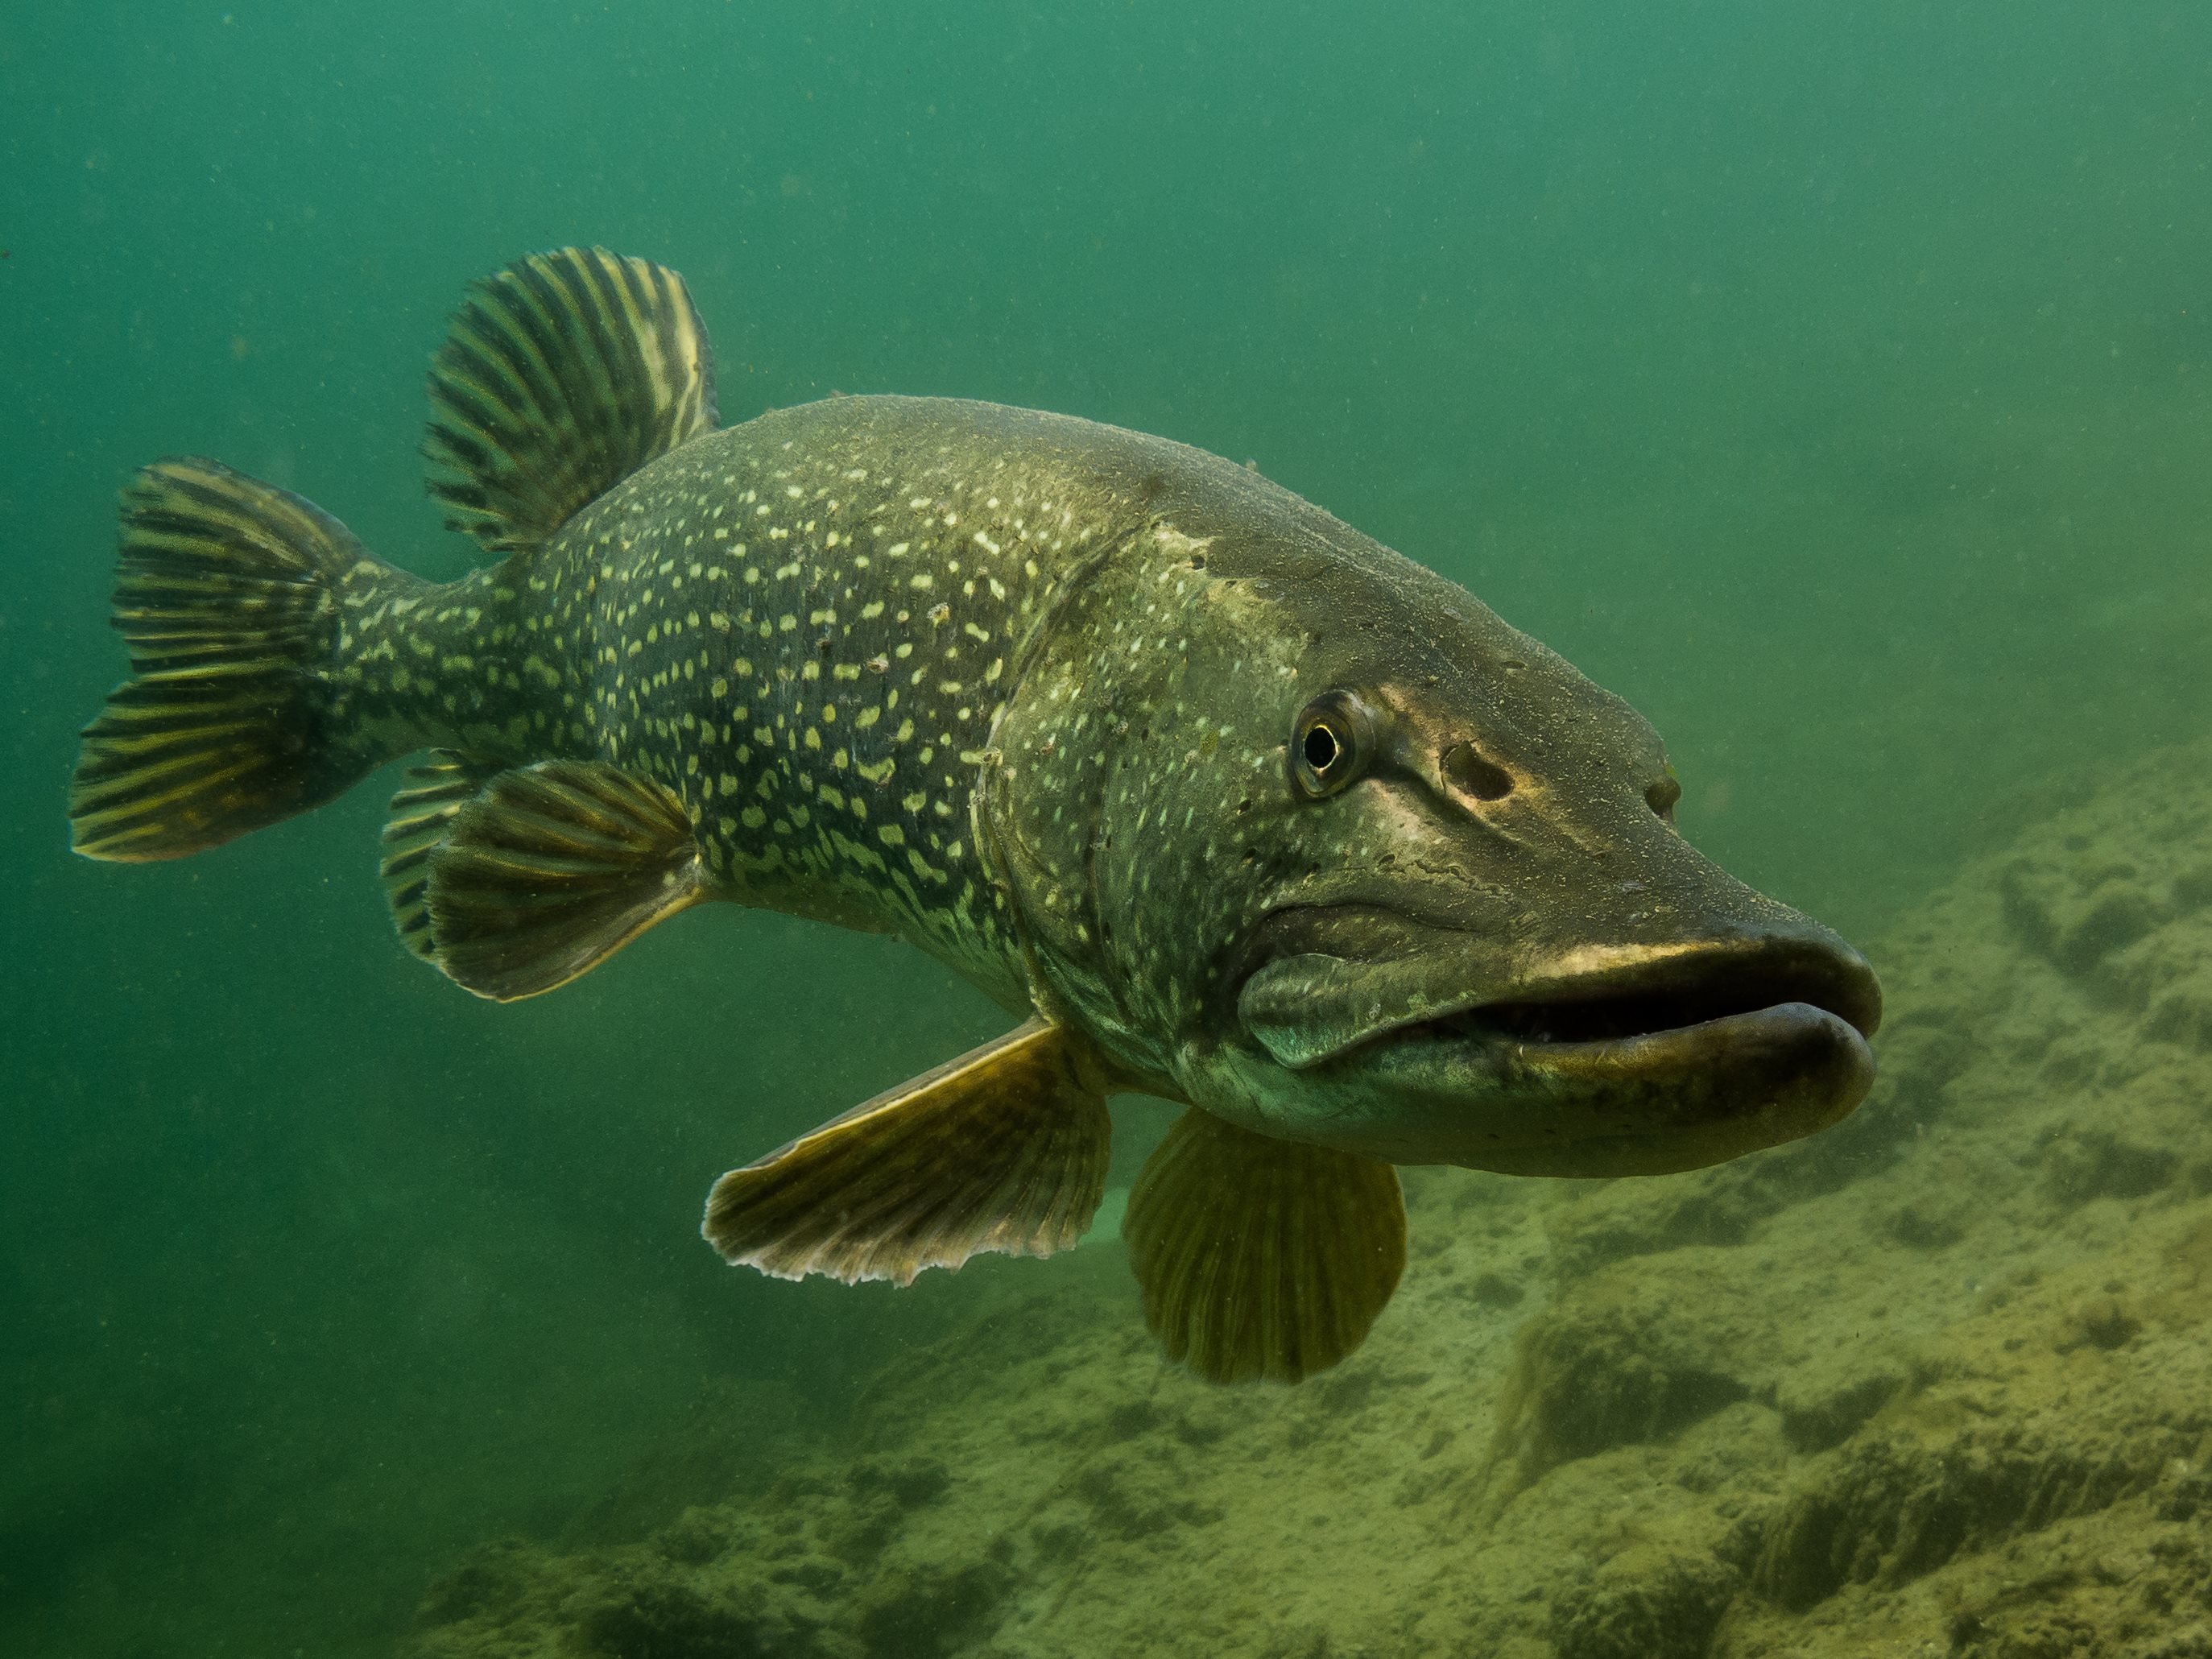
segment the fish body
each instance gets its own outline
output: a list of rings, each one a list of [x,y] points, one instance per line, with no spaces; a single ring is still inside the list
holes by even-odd
[[[1068,418],[955,400],[865,397],[805,405],[699,437],[629,477],[568,521],[519,571],[483,570],[447,588],[390,592],[364,611],[343,678],[394,756],[431,744],[513,765],[556,758],[599,761],[655,781],[683,803],[719,897],[900,936],[949,963],[1007,1007],[1028,1009],[1031,997],[1004,889],[986,856],[976,781],[999,760],[992,738],[1030,646],[1074,578],[1124,546],[1147,520],[1146,500],[1193,451]]]
[[[137,671],[88,732],[71,805],[80,851],[126,860],[187,854],[321,802],[387,761],[431,749],[393,802],[382,865],[401,939],[465,987],[501,1000],[554,989],[678,910],[719,899],[898,935],[954,968],[1023,1021],[1010,1036],[883,1095],[717,1182],[705,1231],[724,1255],[777,1274],[898,1279],[985,1250],[1046,1255],[1079,1237],[1103,1190],[1112,1091],[1141,1091],[1189,1107],[1133,1192],[1126,1230],[1152,1324],[1171,1354],[1212,1377],[1305,1376],[1351,1352],[1389,1298],[1404,1258],[1395,1164],[1443,1163],[1530,1174],[1627,1174],[1692,1167],[1808,1133],[1849,1110],[1867,1088],[1879,992],[1863,960],[1824,928],[1729,878],[1674,832],[1675,783],[1657,738],[1634,712],[1452,585],[1255,473],[1182,445],[1064,416],[943,398],[840,398],[717,430],[706,336],[672,272],[590,250],[528,259],[480,286],[433,371],[433,494],[500,563],[436,586],[384,564],[313,506],[203,460],[158,463],[126,492],[117,614]]]

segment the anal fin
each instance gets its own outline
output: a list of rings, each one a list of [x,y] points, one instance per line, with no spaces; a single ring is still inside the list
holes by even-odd
[[[866,1103],[755,1163],[722,1176],[712,1191],[702,1233],[726,1260],[786,1279],[820,1273],[847,1283],[885,1279],[907,1285],[927,1267],[957,1267],[976,1253],[1044,1256],[1072,1246],[1087,1228],[1103,1194],[1111,1140],[1104,1081],[1084,1042],[1062,1027],[1034,1018],[1016,1030]]]
[[[426,899],[429,858],[442,842],[455,817],[500,769],[454,750],[433,750],[425,763],[408,769],[407,786],[392,797],[381,839],[383,854],[380,869],[397,932],[404,947],[421,958],[434,963],[436,955]]]
[[[1405,1261],[1405,1211],[1395,1168],[1347,1152],[1261,1136],[1193,1108],[1180,1119],[1146,1162],[1132,1191],[1122,1231],[1139,1284],[1147,1325],[1170,1358],[1215,1382],[1262,1378],[1292,1382],[1334,1365],[1358,1348],[1394,1292]]]
[[[429,959],[465,988],[493,1000],[510,1000],[551,990],[587,971],[654,924],[715,894],[699,855],[690,817],[679,798],[657,782],[604,763],[560,759],[501,772],[449,815],[435,791],[421,804],[428,817],[447,817],[427,854],[421,903],[427,916]]]

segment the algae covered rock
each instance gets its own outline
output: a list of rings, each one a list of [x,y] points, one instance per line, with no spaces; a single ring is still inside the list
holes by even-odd
[[[1720,1618],[1741,1586],[1737,1574],[1708,1551],[1678,1546],[1649,1545],[1626,1550],[1608,1559],[1587,1584],[1561,1595],[1554,1604],[1547,1631],[1561,1659],[1700,1659],[1708,1653]]]
[[[1522,1328],[1520,1346],[1500,1403],[1499,1455],[1515,1464],[1516,1480],[1524,1484],[1558,1463],[1639,1443],[1662,1441],[1752,1393],[1744,1370],[1756,1358],[1744,1345],[1756,1328],[1740,1288],[1701,1272],[1703,1251],[1686,1249],[1669,1259],[1676,1291],[1692,1297],[1686,1304],[1655,1281],[1651,1268],[1608,1273],[1583,1286]]]

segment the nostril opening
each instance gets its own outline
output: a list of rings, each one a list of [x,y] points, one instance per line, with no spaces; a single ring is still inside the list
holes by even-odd
[[[1471,744],[1458,744],[1447,750],[1442,758],[1441,768],[1445,782],[1456,790],[1486,801],[1500,799],[1510,793],[1515,786],[1511,774],[1480,755]]]
[[[1663,820],[1672,823],[1674,808],[1682,793],[1679,782],[1671,773],[1651,785],[1645,792],[1645,799],[1651,811]]]

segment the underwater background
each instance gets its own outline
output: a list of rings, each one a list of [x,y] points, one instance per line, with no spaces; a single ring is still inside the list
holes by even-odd
[[[532,248],[594,241],[681,270],[714,337],[724,420],[847,391],[951,394],[1036,405],[1166,434],[1243,461],[1460,582],[1653,720],[1685,781],[1684,830],[1735,874],[1840,928],[1908,985],[1937,957],[2065,957],[2069,898],[1945,902],[1964,933],[1929,930],[1931,900],[2027,832],[2101,799],[2094,828],[2045,835],[2036,878],[2057,893],[2138,822],[2129,804],[2212,719],[2212,9],[2174,3],[1091,4],[462,4],[76,5],[0,13],[0,693],[6,952],[0,971],[0,1650],[42,1655],[388,1654],[416,1637],[424,1589],[489,1539],[569,1553],[609,1549],[706,1506],[836,1462],[887,1379],[924,1377],[933,1411],[1000,1413],[1012,1299],[1048,1297],[1057,1333],[1133,1327],[1130,1297],[1094,1264],[988,1261],[905,1291],[775,1283],[722,1267],[696,1230],[719,1171],[1001,1029],[996,1009],[903,947],[758,913],[691,918],[550,1000],[501,1008],[470,998],[401,952],[374,874],[382,787],[190,862],[121,869],[70,859],[62,805],[77,732],[125,664],[105,621],[117,487],[160,454],[207,453],[315,499],[395,562],[449,577],[468,557],[421,492],[422,376],[465,283]],[[1503,1324],[1528,1258],[1467,1264],[1468,1297],[1403,1298],[1384,1323]],[[657,1659],[749,1650],[737,1636],[586,1622],[585,1649]],[[2176,1124],[2212,1111],[2212,1037],[2176,1048]],[[1984,1284],[2015,1238],[1948,1237],[1944,1284]],[[2195,1202],[2190,1152],[2099,1202]],[[973,1622],[878,1640],[867,1651],[970,1651]],[[1834,1285],[1780,1271],[1755,1281],[1765,1304],[1809,1306]],[[2162,851],[2212,836],[2185,801],[2155,817]],[[2161,915],[2189,909],[2187,864],[2141,877]],[[1164,1117],[1128,1103],[1118,1183]],[[1417,1226],[1484,1224],[1415,1186]],[[1514,1215],[1553,1189],[1465,1179]],[[1441,1568],[1482,1509],[1434,1532]],[[1295,1407],[1323,1438],[1343,1394]],[[1200,1433],[1176,1441],[1194,1469],[1222,1454]],[[1207,1525],[1271,1525],[1261,1498]],[[1048,1631],[1022,1653],[1094,1651]]]

